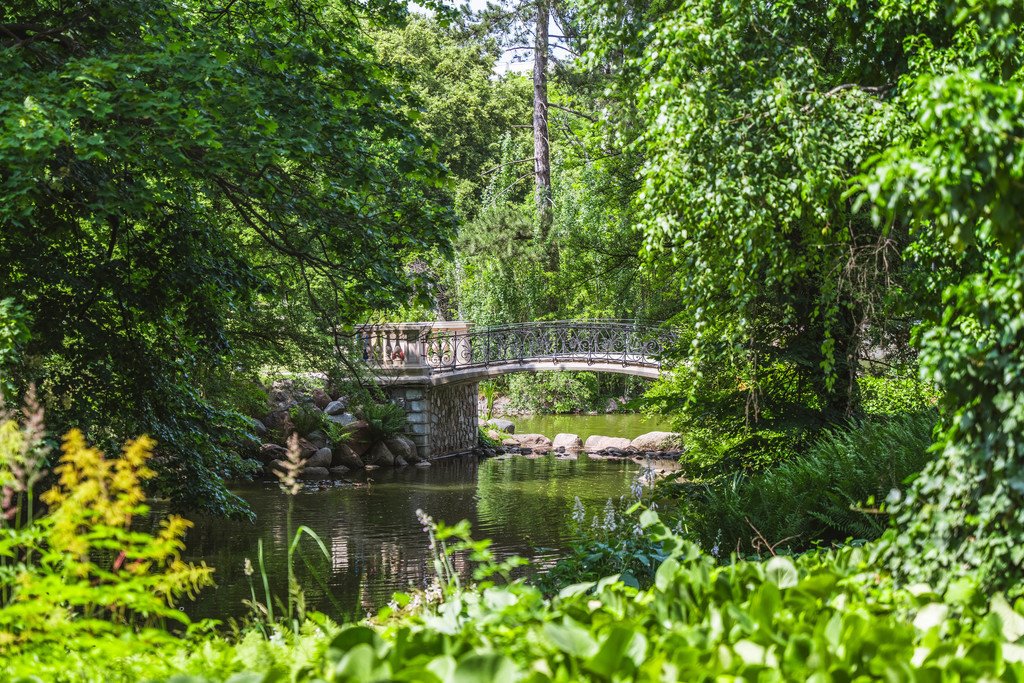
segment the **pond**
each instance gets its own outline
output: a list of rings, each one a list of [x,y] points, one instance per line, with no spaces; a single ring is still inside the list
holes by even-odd
[[[583,441],[593,435],[633,438],[652,431],[673,431],[669,419],[662,416],[647,416],[639,414],[619,413],[593,415],[536,415],[513,417],[508,417],[516,426],[516,433],[538,433],[551,438],[560,433],[573,433],[579,435]]]
[[[416,518],[418,508],[447,523],[470,520],[475,538],[490,538],[498,556],[520,555],[534,560],[533,572],[551,565],[570,544],[577,530],[571,515],[576,496],[583,502],[589,520],[602,511],[608,499],[626,495],[639,467],[631,461],[571,460],[548,456],[535,459],[521,457],[481,460],[468,456],[437,461],[431,466],[355,473],[344,482],[307,488],[294,498],[293,525],[307,525],[321,537],[330,552],[329,563],[313,542],[303,539],[297,572],[310,607],[339,618],[365,615],[387,603],[393,592],[426,585],[432,575],[427,537]],[[242,568],[247,557],[256,565],[258,541],[262,540],[271,588],[275,595],[285,596],[287,539],[286,525],[287,497],[272,483],[236,489],[258,516],[255,523],[200,518],[189,533],[187,557],[216,567],[217,587],[204,590],[189,611],[193,617],[242,617],[248,610],[242,602],[250,597],[250,584]],[[252,577],[258,600],[263,601],[259,574]]]

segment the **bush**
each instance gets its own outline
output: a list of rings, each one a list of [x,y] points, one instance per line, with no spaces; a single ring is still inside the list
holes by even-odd
[[[811,434],[811,430],[795,428],[787,430],[740,427],[732,433],[708,428],[692,428],[684,430],[682,440],[685,448],[680,460],[682,471],[688,480],[712,482],[725,476],[746,475],[757,473],[792,459],[804,448]]]
[[[818,438],[805,455],[753,476],[740,474],[711,484],[683,484],[685,515],[688,531],[703,548],[722,555],[732,551],[764,553],[772,543],[788,550],[803,550],[817,543],[835,543],[850,538],[868,539],[878,537],[890,523],[883,509],[863,510],[862,505],[874,508],[927,463],[936,414],[929,412],[888,418],[874,418],[853,426],[827,432]]]
[[[895,415],[918,412],[934,409],[938,402],[938,392],[924,383],[912,377],[900,377],[863,375],[857,379],[861,395],[862,409],[867,415]]]
[[[326,422],[326,414],[311,403],[302,403],[289,408],[289,415],[296,431],[303,436],[307,435],[316,430],[323,430]]]
[[[588,523],[582,502],[577,496],[572,514],[579,540],[572,545],[569,554],[560,560],[550,570],[535,578],[534,582],[547,594],[556,593],[567,586],[584,581],[595,581],[615,574],[627,585],[646,588],[652,586],[657,568],[666,557],[661,544],[642,533],[634,518],[623,513],[609,499],[604,509]]]
[[[119,458],[107,459],[101,451],[88,447],[82,434],[75,429],[65,436],[54,486],[40,497],[47,507],[45,516],[34,516],[34,485],[48,454],[41,440],[40,420],[30,420],[23,430],[10,418],[0,423],[0,481],[6,494],[18,492],[18,497],[5,495],[0,524],[0,654],[21,654],[33,659],[46,654],[58,661],[69,651],[89,652],[96,660],[150,648],[172,638],[164,629],[168,622],[187,627],[189,620],[177,607],[178,600],[212,584],[213,569],[181,561],[184,534],[192,523],[176,515],[163,519],[153,535],[138,527],[148,513],[141,484],[155,474],[147,466],[155,442],[145,436],[127,444]]]
[[[573,413],[598,409],[599,391],[598,377],[593,373],[581,372],[575,373],[539,372],[532,374],[515,374],[509,377],[507,389],[511,407],[517,411],[531,414],[560,413]]]
[[[384,440],[403,433],[406,423],[405,411],[400,407],[392,403],[367,403],[357,411],[358,416],[368,423],[371,436],[376,441]]]

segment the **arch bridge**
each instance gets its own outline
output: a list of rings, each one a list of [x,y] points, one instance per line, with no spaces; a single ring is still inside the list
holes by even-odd
[[[470,450],[478,443],[478,381],[515,372],[561,371],[585,371],[619,373],[653,379],[661,375],[661,353],[675,339],[671,331],[630,320],[598,320],[532,322],[475,328],[468,322],[424,322],[361,326],[357,332],[363,358],[393,401],[406,410],[408,430],[423,457],[434,458]]]

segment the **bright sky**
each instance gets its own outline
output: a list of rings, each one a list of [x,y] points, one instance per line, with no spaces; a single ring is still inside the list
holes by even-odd
[[[523,71],[528,72],[532,70],[532,54],[527,51],[505,51],[500,58],[495,69],[495,74],[501,74],[510,71]],[[464,0],[449,0],[449,4],[459,8],[467,3],[472,11],[476,12],[486,8],[488,0],[468,0],[468,3]],[[552,19],[549,23],[549,34],[555,35],[559,34],[560,30]],[[413,11],[424,12],[423,8],[415,2],[410,2]],[[521,58],[524,56],[529,57],[524,61],[512,62],[517,53]]]

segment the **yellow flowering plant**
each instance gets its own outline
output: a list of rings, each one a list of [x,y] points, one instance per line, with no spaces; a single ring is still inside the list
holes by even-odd
[[[142,483],[155,475],[147,466],[156,442],[145,436],[127,443],[119,458],[108,458],[99,450],[88,445],[82,432],[74,429],[64,436],[54,485],[38,498],[46,506],[45,513],[31,520],[12,508],[5,510],[4,519],[28,519],[24,524],[5,523],[0,530],[0,653],[22,651],[57,643],[88,647],[114,643],[122,652],[126,645],[168,637],[165,627],[172,621],[184,629],[190,622],[176,602],[212,584],[213,568],[183,561],[184,535],[192,523],[174,514],[160,521],[154,533],[139,527],[149,512]],[[8,487],[25,478],[24,459],[26,431],[10,418],[0,423],[0,483]],[[33,499],[30,488],[21,501]],[[138,637],[110,639],[131,634]]]

